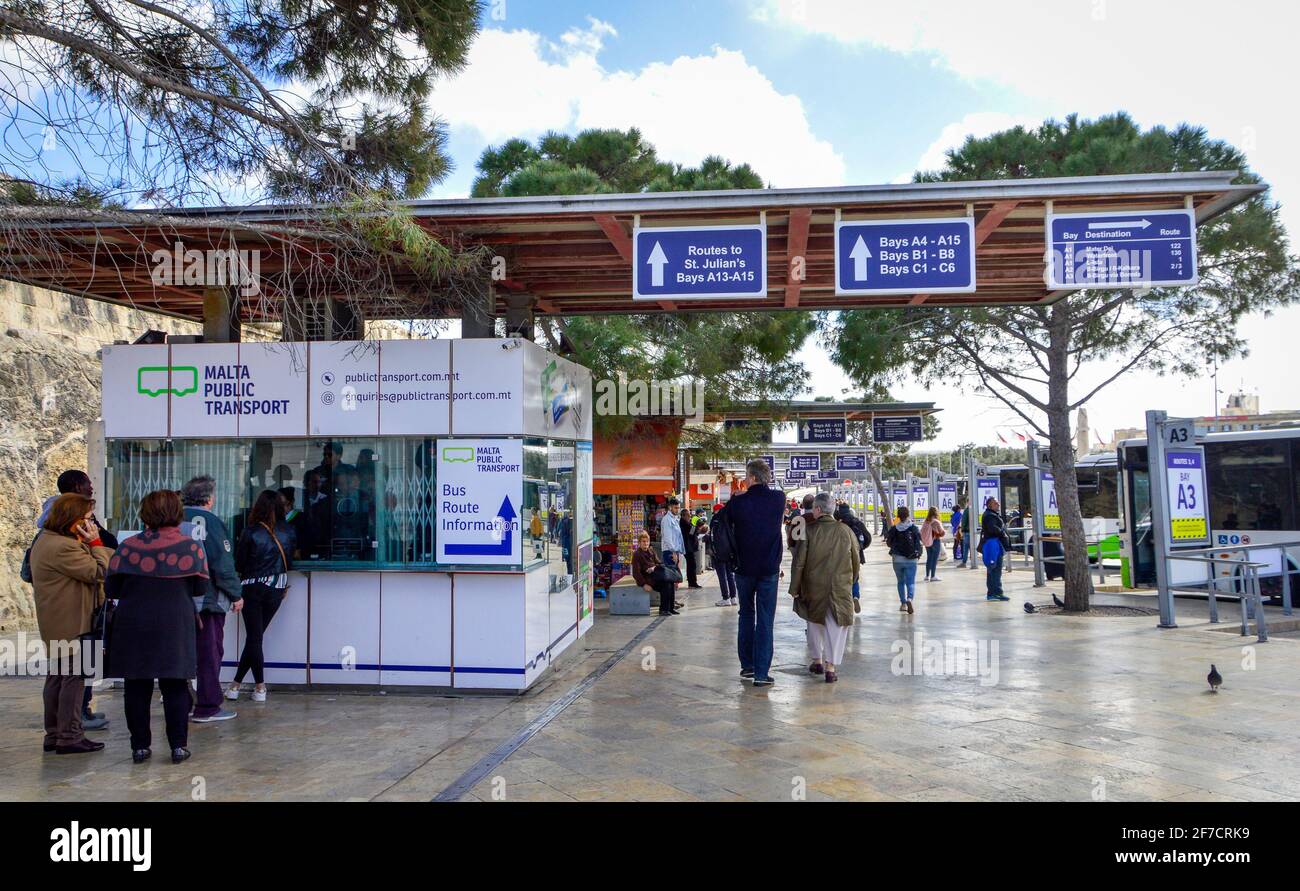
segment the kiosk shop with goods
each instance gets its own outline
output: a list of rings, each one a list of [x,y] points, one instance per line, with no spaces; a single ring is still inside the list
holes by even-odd
[[[522,690],[592,626],[593,541],[590,376],[585,369],[521,339],[350,341],[295,343],[178,343],[110,346],[103,350],[104,522],[125,535],[141,528],[136,510],[141,496],[158,488],[177,489],[193,475],[210,474],[217,480],[216,511],[238,536],[247,506],[265,489],[278,490],[294,506],[290,521],[300,546],[287,596],[265,639],[269,683]],[[226,624],[224,678],[232,677],[242,642],[242,622]]]

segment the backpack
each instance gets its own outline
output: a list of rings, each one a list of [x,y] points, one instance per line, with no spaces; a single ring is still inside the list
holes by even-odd
[[[896,527],[891,527],[889,537],[891,544],[891,553],[910,559],[918,559],[922,556],[923,548],[917,527],[914,523],[905,530],[900,532]]]
[[[31,552],[39,536],[39,532],[36,539],[34,538],[31,545],[25,550],[20,570],[20,578],[25,582],[29,584],[34,584],[34,579],[31,568]]]
[[[847,523],[853,531],[858,540],[860,549],[865,549],[869,547],[871,543],[871,535],[864,522],[855,516],[847,520]]]
[[[724,565],[734,568],[737,564],[737,556],[735,534],[728,509],[725,507],[715,513],[709,522],[709,526],[715,560]]]

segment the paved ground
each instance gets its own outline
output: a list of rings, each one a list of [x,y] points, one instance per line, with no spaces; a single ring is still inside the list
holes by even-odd
[[[670,618],[465,796],[472,800],[696,800],[1090,800],[1279,800],[1300,798],[1299,641],[1283,635],[1264,645],[1203,629],[1204,603],[1179,601],[1179,630],[1158,631],[1153,618],[1073,618],[1024,614],[1023,601],[1050,602],[1049,589],[1033,589],[1030,572],[1008,576],[1009,604],[984,602],[981,572],[941,568],[942,582],[919,586],[916,615],[898,613],[891,570],[882,551],[873,547],[865,579],[864,610],[852,632],[839,684],[829,685],[806,672],[803,627],[781,594],[773,689],[756,689],[740,679],[734,649],[735,610],[711,606],[719,595],[710,574],[682,616]],[[525,696],[472,698],[276,692],[264,706],[240,701],[237,721],[191,728],[192,761],[175,768],[163,758],[139,767],[131,763],[118,693],[102,693],[99,706],[114,719],[103,754],[60,757],[41,753],[40,681],[0,679],[0,800],[184,800],[201,792],[210,800],[291,799],[430,799],[545,710],[653,620],[600,614],[595,628],[559,672]],[[947,641],[955,658],[970,644],[986,656],[971,674],[962,659],[937,659],[927,641]],[[1203,680],[1212,661],[1226,678],[1222,693],[1211,694]],[[920,651],[900,672],[904,642]],[[161,711],[155,707],[155,735],[161,739]]]

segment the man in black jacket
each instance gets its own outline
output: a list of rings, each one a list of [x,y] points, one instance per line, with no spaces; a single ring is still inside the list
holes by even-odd
[[[1001,577],[1006,553],[1010,546],[1010,539],[1000,512],[1000,503],[994,498],[989,498],[986,503],[986,508],[981,518],[981,540],[976,549],[981,553],[986,567],[986,600],[1010,601],[1002,591]],[[996,556],[985,551],[996,551]],[[995,545],[988,544],[996,541]]]
[[[222,709],[223,692],[219,678],[224,651],[224,633],[227,605],[237,614],[243,608],[242,586],[235,566],[232,541],[224,523],[212,511],[215,504],[215,480],[209,476],[198,476],[186,483],[181,492],[185,519],[190,526],[190,534],[203,545],[210,576],[205,581],[206,593],[197,608],[202,625],[197,629],[197,644],[196,699],[191,720],[197,723],[224,721],[236,717],[236,713]]]
[[[765,460],[755,459],[747,463],[747,489],[730,500],[727,507],[735,534],[737,554],[736,585],[739,601],[738,653],[742,677],[752,678],[756,687],[771,686],[774,682],[770,675],[773,652],[773,630],[776,606],[778,577],[782,555],[782,533],[785,498],[783,491],[770,487],[771,471]]]
[[[678,515],[679,524],[685,549],[687,584],[689,589],[698,589],[702,588],[697,579],[699,540],[693,515],[683,508]]]

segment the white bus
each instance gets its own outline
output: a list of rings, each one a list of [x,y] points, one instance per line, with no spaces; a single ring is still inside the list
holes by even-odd
[[[1300,427],[1280,427],[1255,430],[1211,433],[1198,436],[1198,443],[1204,446],[1210,511],[1211,541],[1214,546],[1276,543],[1300,540]],[[1155,585],[1154,545],[1151,537],[1150,482],[1146,439],[1122,441],[1117,447],[1122,525],[1121,534],[1124,585],[1131,587],[1147,587]],[[1269,597],[1281,597],[1281,578],[1261,578],[1262,593]],[[1300,565],[1300,548],[1288,548],[1286,558],[1292,572]],[[1300,600],[1300,591],[1293,591],[1293,600]]]

